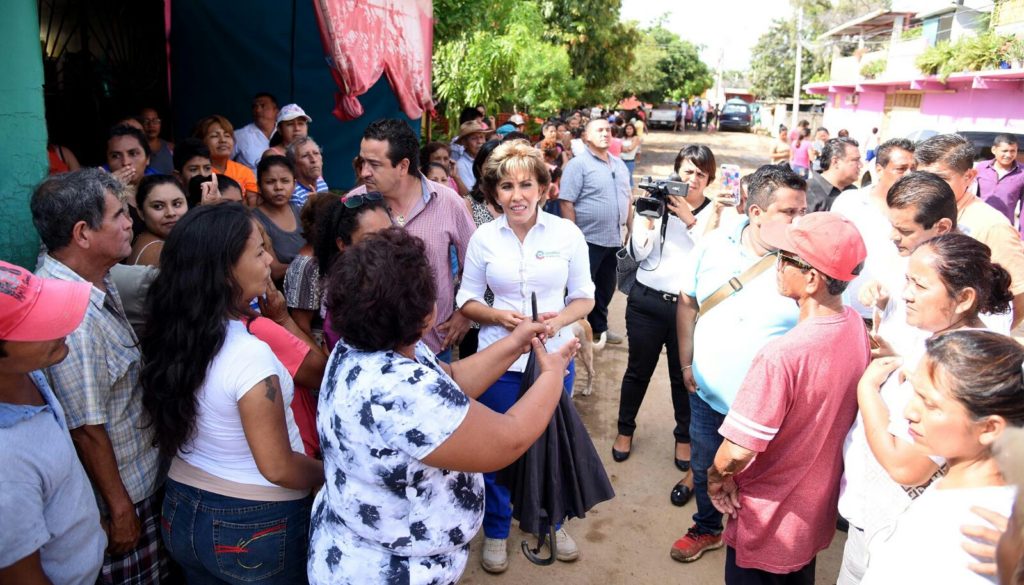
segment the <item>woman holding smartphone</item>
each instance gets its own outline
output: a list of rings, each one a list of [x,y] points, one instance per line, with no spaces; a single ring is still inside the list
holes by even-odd
[[[688,395],[683,383],[683,372],[678,353],[675,319],[678,292],[681,288],[679,266],[703,233],[705,225],[712,215],[712,202],[704,193],[716,173],[716,161],[713,152],[704,145],[688,145],[680,151],[674,164],[680,180],[688,185],[687,196],[666,196],[665,213],[660,217],[654,218],[634,212],[628,251],[640,264],[636,274],[636,282],[629,294],[626,311],[627,334],[630,340],[627,368],[622,381],[618,419],[618,435],[612,448],[613,459],[618,463],[627,460],[631,453],[636,425],[636,417],[663,348],[667,349],[671,393],[676,424],[674,431],[675,445],[674,462],[679,471],[689,471],[690,447],[689,425],[690,415]],[[673,502],[690,499],[684,491],[677,497],[673,491]]]

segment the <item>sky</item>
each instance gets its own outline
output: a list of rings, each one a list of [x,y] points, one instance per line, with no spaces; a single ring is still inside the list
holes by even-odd
[[[622,0],[621,20],[637,20],[643,27],[667,12],[669,16],[666,28],[676,33],[683,39],[698,45],[706,45],[702,58],[710,67],[717,68],[720,53],[724,70],[747,70],[749,65],[750,51],[760,35],[767,31],[773,18],[788,17],[791,12],[789,0],[676,0],[672,2],[657,0]]]

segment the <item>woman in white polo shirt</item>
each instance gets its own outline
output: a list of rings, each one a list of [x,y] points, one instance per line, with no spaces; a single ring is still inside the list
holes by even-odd
[[[489,203],[502,209],[502,216],[477,228],[469,244],[461,285],[456,301],[466,317],[480,324],[479,351],[504,337],[531,313],[531,293],[536,293],[539,318],[548,325],[547,351],[555,351],[574,337],[567,326],[587,315],[594,305],[594,285],[590,276],[588,248],[582,232],[572,222],[541,211],[551,180],[541,152],[521,139],[498,146],[485,163],[481,177],[483,194]],[[503,572],[508,566],[506,542],[511,522],[511,508],[508,489],[497,484],[492,473],[485,475],[485,499],[483,569],[493,573]],[[478,399],[481,403],[498,412],[505,412],[516,401],[527,357],[523,356]],[[558,560],[571,561],[579,557],[576,545],[561,527],[556,534]],[[571,364],[565,380],[566,391],[571,392],[575,368]],[[488,287],[494,294],[494,305],[490,308],[483,300]]]
[[[197,208],[182,219],[168,237],[161,256],[161,271],[147,300],[150,317],[140,343],[146,359],[141,375],[144,405],[150,416],[161,453],[171,461],[162,510],[162,536],[169,553],[181,566],[189,583],[230,582],[289,584],[306,582],[306,556],[312,500],[310,491],[324,482],[323,462],[307,457],[290,407],[293,394],[293,379],[271,349],[248,331],[241,318],[251,315],[250,300],[264,294],[270,285],[270,257],[251,213],[239,204],[227,203]]]

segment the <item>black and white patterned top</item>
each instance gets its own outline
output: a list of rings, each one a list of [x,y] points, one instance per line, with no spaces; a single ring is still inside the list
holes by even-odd
[[[482,522],[484,497],[482,474],[437,469],[420,462],[453,434],[468,413],[470,401],[438,364],[434,354],[422,341],[416,345],[415,361],[393,351],[363,352],[346,345],[342,339],[333,350],[320,395],[317,425],[324,458],[326,483],[315,499],[311,528],[308,569],[310,584],[400,583],[404,584],[455,583],[462,574],[468,557],[468,545]]]

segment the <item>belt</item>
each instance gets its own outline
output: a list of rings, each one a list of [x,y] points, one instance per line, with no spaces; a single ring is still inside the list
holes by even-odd
[[[678,294],[667,293],[647,286],[637,281],[635,284],[643,294],[655,296],[668,303],[677,303],[679,296]]]

